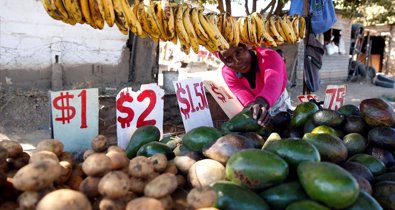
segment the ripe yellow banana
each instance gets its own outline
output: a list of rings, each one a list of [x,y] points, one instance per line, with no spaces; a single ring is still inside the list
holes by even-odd
[[[299,17],[298,15],[294,15],[292,19],[292,25],[293,31],[295,34],[297,40],[299,37]]]
[[[115,17],[114,21],[117,27],[122,34],[127,35],[128,35],[129,29],[128,30],[127,25],[125,25],[122,23],[121,23],[119,18]]]
[[[263,37],[261,42],[262,42],[267,46],[277,47],[277,44],[273,37],[271,36],[269,32],[270,30],[268,24],[268,20],[266,19],[262,19],[263,21],[264,30]]]
[[[233,28],[236,27],[232,24],[235,23],[230,20],[233,18],[233,17],[225,13],[223,17],[222,24],[223,28],[221,33],[224,33],[222,34],[228,43],[234,42],[233,41],[234,37]]]
[[[269,21],[269,28],[275,39],[277,41],[281,43],[285,41],[284,40],[278,32],[276,28],[275,23],[274,16],[271,16],[268,21]]]
[[[143,30],[155,41],[159,40],[160,32],[156,18],[156,16],[151,9],[150,4],[149,2],[147,6],[142,0],[138,5],[137,13],[138,19],[140,23]]]
[[[284,20],[287,24],[290,29],[291,34],[292,38],[292,43],[296,43],[297,42],[297,38],[295,33],[293,29],[292,23],[288,15],[285,15],[283,18]]]
[[[303,39],[305,36],[306,25],[305,18],[301,16],[299,16],[299,37]]]
[[[289,24],[288,24],[286,20],[287,18],[285,15],[283,18],[279,18],[280,23],[286,37],[287,37],[287,41],[290,43],[295,43],[296,39],[295,37],[294,39],[294,33],[293,35],[292,29]]]
[[[191,18],[192,24],[195,30],[197,37],[204,42],[208,42],[210,39],[209,37],[202,26],[199,20],[198,12],[199,14],[198,8],[192,8],[191,11]]]
[[[259,43],[263,40],[262,39],[264,31],[264,25],[262,16],[258,13],[257,12],[253,12],[250,16],[252,18],[253,18],[256,24],[256,35],[258,43]]]
[[[132,7],[131,5],[131,10],[133,14],[136,18],[136,22],[133,24],[140,25],[140,27],[136,26],[138,27],[136,29],[137,31],[136,35],[137,35],[141,38],[146,38],[147,36],[146,32],[144,31],[142,26],[138,17],[138,10],[139,4],[139,0],[135,0],[134,4],[133,5]],[[142,29],[140,31],[139,27],[140,28]]]
[[[175,27],[178,39],[179,39],[181,47],[181,51],[187,54],[188,56],[190,49],[190,41],[184,25],[183,20],[183,16],[184,8],[185,8],[183,4],[182,4],[178,6],[176,12],[176,23]]]
[[[103,0],[103,5],[104,19],[108,26],[112,27],[114,24],[115,18],[114,7],[112,1],[113,0]]]
[[[143,31],[141,26],[135,15],[132,11],[132,9],[128,1],[129,0],[121,0],[121,3],[124,13],[128,28],[135,34],[139,36],[141,35],[139,34],[143,34]]]
[[[290,43],[292,42],[292,40],[286,36],[286,35],[282,27],[281,22],[281,17],[275,17],[275,21],[276,29],[282,38],[286,41]]]
[[[244,44],[249,44],[249,39],[248,34],[247,21],[246,17],[242,17],[238,19],[238,23],[240,35],[240,42]]]
[[[254,47],[258,46],[259,45],[257,40],[256,25],[255,21],[250,15],[245,18],[247,18],[247,22],[248,36],[250,44]]]
[[[229,48],[229,44],[222,35],[220,31],[218,29],[217,25],[217,21],[216,17],[218,17],[213,13],[207,15],[207,20],[212,23],[213,29],[215,33],[219,38],[220,44],[221,42],[220,50],[224,50]]]
[[[239,33],[239,29],[236,18],[232,16],[230,16],[230,20],[232,23],[233,40],[229,43],[233,46],[238,46],[240,40]]]
[[[63,3],[64,7],[66,10],[69,17],[70,18],[77,22],[81,22],[82,16],[81,10],[79,4],[80,3],[76,0],[63,0]]]
[[[216,25],[218,29],[223,36],[225,36],[224,30],[225,32],[224,19],[224,14],[220,14],[217,16],[217,20],[215,21],[216,23]]]
[[[112,0],[114,11],[115,20],[113,21],[117,22],[117,26],[120,25],[123,27],[121,28],[127,28],[128,30],[128,24],[126,18],[126,17],[122,4],[121,0]]]
[[[44,8],[50,17],[51,17],[56,20],[62,20],[62,16],[54,11],[51,6],[51,1],[49,0],[41,0],[42,4],[43,4]]]
[[[214,31],[215,27],[217,29],[216,25],[214,25],[210,22],[207,19],[203,14],[203,10],[202,8],[198,8],[198,15],[200,24],[201,24],[209,38],[210,38],[210,42],[213,42],[213,45],[217,46],[214,48],[217,49],[220,47],[222,47],[222,44],[220,40],[220,36]]]
[[[159,21],[162,21],[163,28],[166,38],[167,36],[169,41],[170,40],[175,36],[175,20],[173,8],[172,8],[170,3],[169,0],[162,0],[161,5],[163,15],[163,19]]]
[[[197,55],[199,51],[199,46],[198,39],[192,24],[190,16],[190,9],[187,5],[183,13],[183,23],[189,38],[192,49]]]
[[[80,6],[81,11],[83,19],[85,19],[86,23],[93,27],[93,28],[97,28],[93,21],[89,7],[89,0],[79,0]]]
[[[102,0],[89,0],[89,7],[91,12],[92,18],[94,22],[98,29],[103,29],[104,25],[104,19],[102,15],[103,8],[103,4]]]
[[[68,14],[66,9],[65,8],[62,0],[50,0],[51,2],[51,7],[53,11],[54,11],[63,17],[62,21],[63,20],[65,20],[70,18]]]

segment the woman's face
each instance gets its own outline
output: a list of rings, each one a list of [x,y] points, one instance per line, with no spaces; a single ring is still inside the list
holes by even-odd
[[[251,55],[246,46],[240,46],[236,47],[232,47],[227,50],[222,51],[218,54],[222,62],[227,66],[237,72],[243,73],[247,73],[250,70],[252,59]]]

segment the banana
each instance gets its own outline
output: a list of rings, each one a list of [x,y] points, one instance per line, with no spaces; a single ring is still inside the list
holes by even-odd
[[[132,11],[132,9],[128,1],[129,0],[121,0],[121,3],[124,13],[128,28],[134,33],[139,36],[142,34],[143,34],[143,32],[142,28],[135,15]]]
[[[290,43],[294,43],[295,41],[295,40],[292,30],[286,21],[287,17],[285,15],[283,18],[279,18],[280,23],[286,37],[287,37],[287,41]]]
[[[188,55],[190,50],[190,41],[183,22],[183,19],[184,5],[182,4],[178,6],[176,12],[176,23],[175,27],[178,39],[179,39],[181,47],[181,51],[182,51]]]
[[[305,18],[301,16],[299,16],[299,37],[303,39],[305,36],[306,25]]]
[[[220,32],[224,37],[225,35],[224,30],[225,32],[224,18],[224,14],[220,14],[217,16],[216,25],[217,27]]]
[[[68,14],[69,18],[70,18],[77,22],[81,22],[82,18],[82,15],[80,7],[78,1],[74,0],[62,0],[64,7],[66,10]]]
[[[220,36],[214,31],[214,27],[217,28],[216,25],[214,25],[206,19],[206,18],[203,14],[203,10],[202,8],[198,8],[198,13],[199,21],[203,28],[206,33],[210,39],[209,42],[212,42],[214,46],[217,46],[213,49],[219,49],[217,48],[222,47],[222,44],[220,40]]]
[[[151,9],[149,5],[151,3],[147,3],[148,5],[147,5],[142,1],[138,3],[137,16],[142,28],[154,41],[159,40],[160,32],[156,18],[156,16]]]
[[[62,18],[61,14],[59,14],[52,9],[51,2],[50,0],[41,0],[42,4],[43,4],[44,8],[50,17],[51,17],[56,20],[62,20]]]
[[[63,17],[62,20],[65,20],[70,18],[67,12],[66,8],[65,8],[62,0],[50,0],[51,2],[51,6],[52,10],[56,11],[56,13],[57,13]]]
[[[275,39],[277,41],[281,43],[285,41],[284,40],[278,32],[276,28],[275,23],[274,16],[271,16],[268,21],[269,21],[269,28]]]
[[[247,21],[246,17],[242,17],[238,19],[238,23],[240,35],[240,42],[244,44],[249,44],[249,39],[248,34]]]
[[[247,22],[248,36],[250,44],[255,47],[258,46],[257,36],[256,31],[256,24],[253,18],[252,19],[250,15],[245,18],[247,18]]]
[[[225,13],[223,17],[223,22],[222,24],[223,28],[221,33],[224,33],[222,34],[228,43],[229,43],[233,42],[234,36],[233,30],[234,26],[234,22],[231,21],[232,16],[229,15]]]
[[[113,20],[117,23],[118,29],[120,24],[122,27],[123,28],[127,28],[128,30],[128,24],[126,18],[126,17],[122,4],[121,0],[112,0],[112,4],[113,4],[115,20]]]
[[[233,40],[229,43],[233,46],[238,46],[240,40],[239,37],[239,30],[236,18],[235,18],[232,16],[230,16],[230,21],[232,22],[232,26]]]
[[[262,17],[259,13],[255,12],[254,12],[249,16],[252,18],[253,18],[256,24],[256,35],[258,43],[260,43],[262,41],[264,30],[264,25]]]
[[[92,18],[94,22],[98,29],[103,29],[104,25],[104,20],[102,14],[103,8],[103,4],[102,0],[89,0],[89,7],[91,12]]]
[[[138,27],[136,29],[137,31],[136,35],[137,35],[141,38],[146,38],[147,35],[145,31],[144,31],[142,26],[139,20],[138,15],[139,0],[135,0],[135,1],[132,7],[131,8],[132,14],[133,12],[132,16],[134,15],[136,18],[136,22],[133,24],[140,25],[140,27],[136,26]],[[139,27],[140,28],[142,29],[140,31]]]
[[[177,45],[178,41],[178,38],[176,34],[175,34],[172,39],[171,42],[175,45]]]
[[[172,8],[170,3],[169,0],[162,0],[161,5],[163,15],[163,19],[161,19],[163,27],[163,31],[166,37],[170,40],[175,36],[175,20],[173,8]]]
[[[295,32],[296,39],[300,38],[299,37],[299,19],[298,15],[294,15],[292,19],[292,27],[294,34]]]
[[[220,44],[221,42],[220,49],[223,50],[227,49],[229,48],[229,44],[222,35],[220,31],[218,29],[217,25],[217,21],[216,17],[218,17],[213,13],[207,15],[208,21],[212,23],[213,29],[215,33],[219,38]]]
[[[284,20],[287,24],[290,30],[291,35],[292,39],[292,43],[296,43],[297,42],[297,38],[295,33],[293,29],[292,22],[290,20],[288,15],[285,15],[283,18]]]
[[[115,15],[114,8],[112,0],[103,0],[103,5],[104,19],[108,26],[112,27],[114,24],[115,19]]]
[[[287,37],[282,27],[281,22],[281,18],[279,17],[275,17],[275,21],[276,29],[282,38],[286,41],[290,43],[291,43],[291,39]]]
[[[270,30],[268,26],[268,20],[266,19],[262,19],[263,23],[264,29],[263,35],[261,43],[263,42],[264,44],[268,46],[277,47],[277,44],[273,37],[271,36],[269,32]]]
[[[83,19],[85,20],[85,22],[94,28],[98,28],[95,25],[93,20],[91,14],[89,7],[89,0],[79,0],[80,7]]]
[[[122,34],[127,35],[128,35],[129,29],[128,30],[127,25],[124,25],[121,21],[120,23],[120,19],[116,17],[115,17],[114,21],[117,27]]]
[[[183,13],[183,23],[187,33],[189,37],[190,43],[193,51],[197,54],[198,54],[199,50],[199,44],[198,39],[192,24],[190,16],[190,9],[187,5],[185,8],[185,10]]]
[[[202,26],[199,20],[198,12],[199,14],[199,12],[197,8],[192,8],[191,11],[191,18],[192,24],[195,30],[197,37],[204,42],[208,42],[210,39],[209,37]]]

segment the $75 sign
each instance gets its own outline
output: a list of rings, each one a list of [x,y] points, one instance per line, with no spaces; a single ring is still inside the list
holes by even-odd
[[[124,148],[126,147],[131,136],[137,128],[148,125],[153,125],[159,128],[161,132],[163,129],[163,114],[164,102],[163,98],[164,94],[164,90],[159,88],[159,86],[155,84],[145,84],[147,85],[142,85],[139,91],[133,91],[132,88],[125,88],[121,90],[118,94],[116,98],[116,113],[117,129],[118,145]]]

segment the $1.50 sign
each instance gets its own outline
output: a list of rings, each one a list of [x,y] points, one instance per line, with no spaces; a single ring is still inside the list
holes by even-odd
[[[98,93],[98,89],[82,89],[78,90],[70,90],[66,91],[50,92],[51,104],[53,138],[61,140],[63,142],[65,151],[76,152],[85,150],[91,148],[91,140],[98,135],[98,118],[99,112]]]
[[[160,88],[157,84],[146,84],[141,86],[140,90],[135,92],[130,88],[125,88],[121,90],[118,94],[116,98],[116,113],[117,129],[118,147],[126,148],[132,135],[137,128],[147,125],[153,125],[159,128],[162,134],[163,130],[163,114],[164,102],[163,98],[164,94],[164,90]]]
[[[218,80],[206,80],[205,79],[204,84],[206,88],[210,93],[223,110],[228,117],[231,118],[235,115],[241,111],[242,111],[243,107],[242,105],[229,89],[227,85],[223,82],[221,82]]]
[[[337,110],[342,106],[343,106],[346,93],[347,87],[346,85],[328,85],[325,91],[325,98],[323,107],[332,110]]]
[[[211,116],[207,99],[204,88],[204,84],[200,78],[193,78],[191,79],[181,80],[177,81],[173,81],[178,102],[185,130],[187,132],[194,128],[201,126],[209,126],[213,127],[213,124]]]

